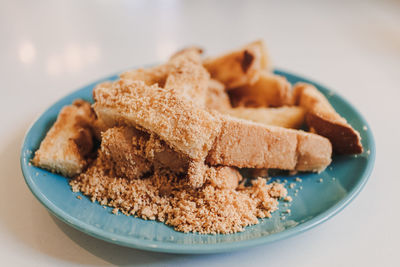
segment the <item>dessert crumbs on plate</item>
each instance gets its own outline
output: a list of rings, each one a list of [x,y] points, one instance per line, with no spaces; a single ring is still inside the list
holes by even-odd
[[[235,189],[220,189],[207,182],[201,189],[194,189],[183,179],[165,170],[156,171],[149,177],[142,179],[128,179],[115,177],[110,167],[111,163],[106,161],[103,157],[99,156],[95,162],[83,173],[69,182],[74,193],[80,191],[93,201],[97,201],[102,205],[114,207],[113,214],[120,212],[126,215],[133,215],[148,220],[157,220],[172,226],[178,231],[187,232],[195,232],[203,234],[232,233],[243,231],[246,226],[257,224],[259,218],[271,217],[271,213],[278,209],[278,199],[283,198],[287,195],[287,191],[282,184],[276,183],[266,184],[265,179],[261,178],[254,179],[251,186],[245,186],[243,182]]]
[[[288,202],[292,202],[292,200],[293,200],[291,196],[286,196],[285,198],[284,196],[284,201]]]

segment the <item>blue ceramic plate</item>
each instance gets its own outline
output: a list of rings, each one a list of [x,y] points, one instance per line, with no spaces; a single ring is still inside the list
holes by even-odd
[[[83,195],[81,200],[77,199],[78,193],[72,193],[66,178],[35,167],[29,164],[34,152],[55,120],[61,108],[71,103],[78,97],[92,102],[92,90],[95,84],[105,80],[113,80],[118,79],[116,75],[107,78],[84,87],[63,98],[46,110],[32,126],[27,133],[21,151],[21,166],[27,185],[38,200],[52,213],[62,221],[83,232],[106,241],[124,246],[146,250],[173,253],[213,253],[229,251],[271,242],[301,233],[327,220],[340,211],[354,199],[366,183],[374,165],[375,153],[375,147],[372,134],[364,118],[345,100],[333,92],[316,83],[281,70],[275,73],[285,76],[292,84],[300,81],[314,84],[319,90],[323,92],[337,111],[348,120],[351,125],[360,132],[365,153],[357,156],[334,156],[332,164],[323,172],[319,174],[303,174],[292,177],[278,177],[274,179],[288,180],[288,184],[295,183],[295,187],[288,189],[293,199],[289,207],[291,211],[290,216],[282,212],[288,208],[280,202],[280,211],[275,212],[270,219],[262,219],[258,225],[247,227],[245,231],[241,233],[222,235],[212,235],[186,234],[174,231],[171,227],[157,221],[148,221],[123,215],[113,215],[110,208],[105,209],[97,203],[93,203]],[[302,182],[294,182],[296,177],[300,177]]]

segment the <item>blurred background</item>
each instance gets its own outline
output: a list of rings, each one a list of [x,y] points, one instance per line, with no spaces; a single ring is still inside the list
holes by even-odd
[[[0,166],[2,171],[0,193],[0,257],[7,265],[33,265],[44,266],[85,264],[92,265],[185,265],[202,266],[206,264],[236,266],[251,265],[308,266],[312,265],[335,266],[395,266],[396,253],[399,249],[400,232],[398,227],[397,198],[400,178],[397,170],[400,129],[398,123],[400,113],[398,107],[400,76],[400,1],[309,1],[181,1],[177,0],[143,1],[76,0],[68,1],[12,1],[0,0],[0,110],[2,125],[0,129]],[[377,144],[377,163],[370,181],[357,199],[341,213],[326,223],[302,235],[273,244],[235,253],[200,257],[165,255],[122,248],[83,235],[53,218],[28,191],[19,169],[19,148],[25,132],[34,119],[52,103],[66,94],[97,79],[131,68],[160,62],[167,59],[174,51],[188,45],[199,45],[210,55],[238,47],[257,39],[264,39],[275,66],[313,79],[331,88],[346,98],[366,117],[374,132]]]

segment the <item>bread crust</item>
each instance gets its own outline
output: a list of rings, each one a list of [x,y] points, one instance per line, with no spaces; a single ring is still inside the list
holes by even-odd
[[[149,68],[141,68],[128,71],[122,73],[120,76],[121,79],[130,80],[134,81],[137,80],[143,81],[146,85],[152,85],[156,84],[161,87],[164,87],[169,71],[169,66],[165,64],[164,64]]]
[[[297,105],[304,107],[307,110],[306,121],[311,130],[312,131],[329,139],[332,144],[334,152],[340,154],[358,154],[363,152],[360,133],[354,129],[351,125],[347,123],[346,119],[339,115],[330,104],[323,94],[318,91],[313,85],[305,83],[299,83],[294,86],[294,97]]]
[[[56,121],[50,129],[41,143],[39,148],[35,153],[32,163],[36,166],[56,172],[68,177],[72,177],[82,172],[87,164],[86,156],[91,152],[93,145],[91,125],[95,118],[94,113],[89,103],[79,99],[74,101],[72,105],[66,106],[60,111]]]
[[[205,67],[210,73],[212,78],[224,83],[228,90],[229,89],[251,84],[253,84],[258,80],[261,70],[268,70],[270,69],[268,57],[265,45],[262,41],[257,41],[252,43],[251,43],[242,48],[223,55],[218,57],[205,59],[203,63]]]
[[[316,171],[318,172],[323,170],[330,164],[332,151],[330,142],[324,137],[314,134],[301,131],[272,126],[268,126],[227,116],[223,116],[223,121],[220,135],[217,137],[213,147],[209,152],[206,162],[212,165],[220,165],[253,168],[274,168],[286,170]]]
[[[210,79],[208,84],[208,88],[206,98],[205,105],[207,109],[222,111],[231,109],[232,107],[230,101],[229,96],[225,91],[225,85],[220,82],[214,79]]]
[[[270,108],[260,107],[258,108],[240,107],[228,109],[223,110],[222,112],[231,116],[260,123],[267,125],[271,125],[278,126],[286,128],[292,128],[296,129],[300,128],[303,124],[305,119],[305,109],[301,107],[297,106],[282,106],[284,107]]]
[[[168,75],[164,87],[168,89],[172,89],[179,93],[184,97],[195,104],[204,107],[205,105],[208,86],[209,84],[210,76],[206,69],[202,66],[201,50],[195,47],[187,48],[177,53],[167,62],[168,70]]]
[[[230,90],[229,93],[233,107],[278,107],[293,104],[292,88],[290,84],[284,76],[276,75],[266,71],[261,71],[258,80],[254,84],[250,84]]]

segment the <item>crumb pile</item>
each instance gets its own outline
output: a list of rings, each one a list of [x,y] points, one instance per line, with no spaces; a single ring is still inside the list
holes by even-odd
[[[69,182],[74,192],[80,191],[91,198],[92,202],[97,201],[101,204],[116,208],[126,215],[132,215],[151,220],[158,220],[174,227],[176,231],[189,232],[197,232],[202,234],[233,233],[243,231],[246,226],[258,223],[258,218],[271,217],[271,213],[278,209],[278,199],[287,196],[287,191],[282,184],[275,183],[267,184],[263,177],[252,180],[252,186],[246,186],[242,183],[236,188],[228,188],[222,189],[209,181],[200,188],[194,189],[187,181],[164,169],[156,170],[150,177],[130,180],[116,176],[111,162],[100,154],[88,170]]]

